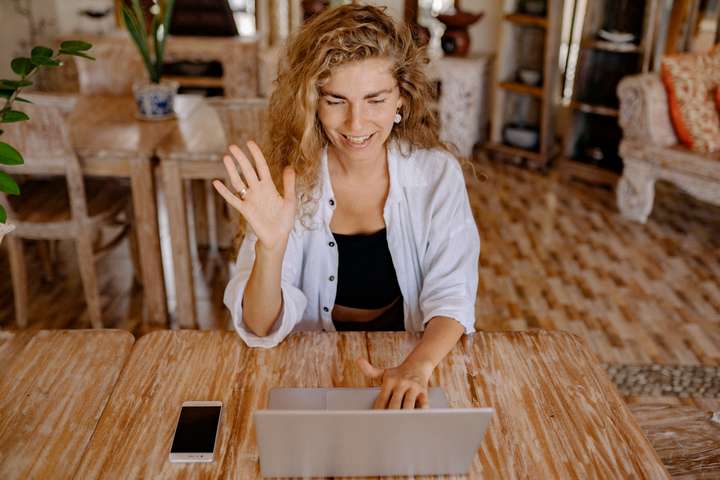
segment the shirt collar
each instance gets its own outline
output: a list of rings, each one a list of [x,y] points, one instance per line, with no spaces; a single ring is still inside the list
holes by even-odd
[[[400,202],[401,198],[401,188],[403,183],[400,177],[400,168],[399,164],[403,159],[404,156],[395,141],[390,141],[388,144],[388,168],[390,180],[390,186],[386,206],[395,204]],[[329,201],[334,198],[334,194],[329,174],[327,150],[327,144],[322,148],[321,161],[321,165],[320,169],[322,190],[321,196],[321,200],[325,206],[329,206]]]

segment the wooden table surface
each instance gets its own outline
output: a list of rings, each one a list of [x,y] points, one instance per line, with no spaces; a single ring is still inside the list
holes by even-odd
[[[334,333],[318,332],[295,334],[274,349],[248,349],[234,332],[165,331],[148,334],[137,341],[76,474],[78,478],[259,478],[259,467],[252,412],[265,407],[270,387],[350,387],[377,386],[362,375],[353,361],[361,356],[384,368],[400,363],[421,337],[410,333]],[[451,407],[495,407],[496,413],[472,467],[471,478],[670,478],[658,457],[613,386],[581,339],[565,332],[525,332],[480,333],[464,338],[436,369],[430,385],[443,387]],[[174,425],[183,400],[221,400],[225,407],[216,462],[208,464],[170,464],[168,458]]]
[[[80,96],[69,120],[73,145],[79,156],[84,175],[124,177],[129,178],[131,183],[134,211],[138,237],[141,273],[149,319],[151,323],[163,325],[167,324],[167,311],[158,226],[156,198],[152,161],[158,147],[165,138],[176,132],[180,135],[193,129],[185,125],[192,121],[195,110],[204,103],[202,97],[194,95],[178,95],[175,104],[176,118],[162,121],[149,121],[139,120],[136,115],[136,106],[131,96]]]
[[[126,331],[100,330],[71,330],[67,331],[40,331],[0,332],[0,479],[50,478],[60,479],[73,477],[134,342],[133,336]]]

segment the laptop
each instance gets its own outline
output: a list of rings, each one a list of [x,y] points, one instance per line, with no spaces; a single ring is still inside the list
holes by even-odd
[[[372,410],[373,403],[379,393],[380,388],[275,388],[270,391],[267,409],[254,412],[254,417],[261,472],[264,477],[311,477],[414,475],[462,475],[468,473],[494,411],[492,408],[450,408],[441,388],[431,388],[428,393],[430,409],[400,410]]]

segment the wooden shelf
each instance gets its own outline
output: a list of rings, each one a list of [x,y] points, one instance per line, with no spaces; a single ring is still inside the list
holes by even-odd
[[[485,146],[486,149],[502,154],[510,156],[526,158],[538,162],[545,163],[545,156],[534,150],[528,150],[499,143],[487,143]]]
[[[163,76],[163,79],[177,81],[181,86],[188,87],[198,87],[221,88],[225,85],[224,84],[222,77],[206,77],[169,75],[167,76]]]
[[[607,116],[612,117],[619,117],[619,110],[617,109],[605,106],[589,104],[574,100],[570,102],[571,108],[587,113]]]
[[[501,82],[497,85],[503,89],[515,92],[516,93],[530,95],[540,98],[542,98],[543,94],[543,88],[539,86],[532,86],[516,82]]]
[[[644,47],[643,46],[630,43],[615,43],[607,41],[594,39],[586,39],[581,44],[581,48],[592,48],[592,49],[618,53],[640,53],[644,51]]]
[[[557,161],[558,170],[561,176],[571,179],[578,179],[591,184],[608,186],[614,189],[619,179],[620,175],[612,171],[566,157],[562,157]]]
[[[547,17],[542,17],[533,15],[514,13],[510,14],[505,14],[505,20],[516,24],[528,26],[534,26],[538,27],[547,28],[548,22]]]

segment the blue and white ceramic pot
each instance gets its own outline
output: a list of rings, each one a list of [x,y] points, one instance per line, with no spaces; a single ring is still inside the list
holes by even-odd
[[[152,83],[137,83],[133,84],[133,91],[139,114],[141,118],[149,120],[162,120],[174,117],[174,100],[179,84],[174,81],[156,84]]]

